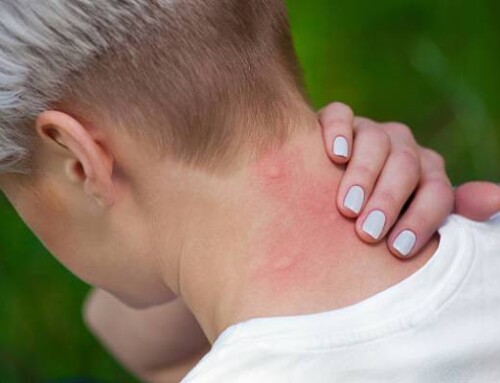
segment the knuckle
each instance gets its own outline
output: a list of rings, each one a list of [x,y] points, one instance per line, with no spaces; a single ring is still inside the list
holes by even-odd
[[[451,186],[447,181],[440,178],[435,178],[426,182],[428,187],[432,188],[434,193],[446,194],[453,193],[453,190]]]
[[[374,126],[369,126],[365,131],[366,139],[370,141],[372,145],[383,148],[388,148],[391,144],[391,140],[389,134],[383,130]]]
[[[375,124],[376,123],[372,120],[365,117],[361,117],[358,116],[354,117],[354,122],[357,129],[362,131],[366,129],[372,128]]]
[[[389,132],[395,135],[397,135],[403,137],[407,139],[409,138],[413,140],[414,136],[413,137],[413,133],[410,128],[406,125],[402,123],[396,122],[388,122],[384,124],[383,123],[384,128]]]
[[[434,150],[425,148],[424,150],[423,148],[423,154],[426,159],[435,166],[442,168],[445,168],[445,161],[444,157]]]
[[[452,210],[453,208],[455,196],[454,191],[450,183],[443,180],[429,180],[427,186],[431,191],[432,194],[436,200],[439,200],[440,206],[442,206],[444,211],[445,210],[448,212]]]
[[[414,173],[420,174],[421,166],[420,159],[417,152],[416,152],[409,147],[405,147],[397,150],[391,156],[393,161],[399,164],[400,167],[404,168],[406,173],[416,174]]]
[[[422,167],[417,153],[416,153],[410,149],[401,149],[391,154],[391,161],[393,161],[397,164],[397,168],[402,171],[394,177],[400,177],[405,180],[412,179],[419,180],[421,176]],[[415,181],[416,184],[419,181]]]
[[[378,174],[376,170],[366,164],[357,164],[350,167],[349,172],[353,172],[351,173],[354,174],[357,179],[365,181],[362,183],[365,184],[369,182],[371,182],[378,177]]]
[[[454,198],[454,191],[452,187],[448,182],[442,181],[434,181],[434,193],[444,200],[453,202]]]

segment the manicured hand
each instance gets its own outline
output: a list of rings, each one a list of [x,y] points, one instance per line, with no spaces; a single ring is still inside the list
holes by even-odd
[[[394,255],[403,258],[408,258],[418,253],[442,224],[446,218],[453,210],[455,199],[452,186],[446,174],[444,160],[436,152],[419,146],[409,128],[399,123],[378,123],[365,118],[355,117],[351,109],[343,104],[335,103],[328,106],[320,112],[320,121],[323,127],[325,147],[330,158],[337,164],[347,164],[346,172],[340,185],[337,201],[338,207],[344,216],[357,219],[356,230],[362,240],[369,243],[376,243],[388,237],[388,247]],[[469,184],[457,189],[456,211],[472,219],[486,219],[500,209],[500,188],[492,184]]]

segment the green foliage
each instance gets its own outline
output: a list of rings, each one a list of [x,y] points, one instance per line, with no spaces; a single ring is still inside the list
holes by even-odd
[[[0,199],[0,358],[0,382],[39,382],[72,377],[98,377],[100,381],[119,382],[132,381],[95,341],[83,325],[81,314],[81,304],[88,288],[54,260],[18,218],[2,196]]]
[[[358,114],[381,120],[396,120],[409,124],[420,142],[439,151],[447,158],[449,173],[455,183],[473,179],[500,180],[500,168],[496,162],[500,157],[500,110],[496,104],[499,100],[500,78],[496,67],[500,53],[500,25],[494,20],[500,9],[500,3],[486,0],[470,2],[387,0],[380,1],[318,0],[288,0],[297,48],[305,70],[308,87],[314,105],[319,107],[332,100],[339,100],[350,104]]]
[[[494,17],[500,14],[500,3],[486,0],[470,2],[387,0],[376,1],[324,0],[288,0],[297,48],[304,67],[313,105],[320,107],[332,100],[341,100],[351,105],[357,113],[381,120],[398,120],[410,125],[421,143],[436,149],[446,157],[450,174],[455,184],[471,179],[500,180],[500,168],[496,162],[500,157],[500,110],[496,104],[500,99],[500,78],[496,66],[500,59],[500,25]],[[87,288],[55,262],[20,221],[4,199],[0,199],[0,382],[31,382],[48,381],[78,376],[89,376],[102,381],[133,381],[104,352],[83,326],[80,313],[82,300]]]

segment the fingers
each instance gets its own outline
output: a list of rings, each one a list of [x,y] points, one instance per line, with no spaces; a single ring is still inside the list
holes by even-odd
[[[359,236],[366,242],[374,243],[383,239],[397,220],[406,203],[412,195],[420,180],[420,159],[418,147],[407,127],[399,124],[390,123],[383,125],[382,129],[386,131],[391,140],[391,152],[378,180],[375,188],[365,208],[357,221],[356,228]]]
[[[383,130],[379,128],[371,121],[366,119],[356,118],[355,122],[356,128],[356,141],[353,150],[353,154],[342,179],[339,188],[337,203],[339,210],[344,216],[352,218],[357,217],[364,207],[373,190],[390,152],[391,146],[390,138]]]
[[[332,161],[338,164],[343,164],[349,161],[352,153],[353,129],[353,124],[354,116],[351,108],[344,104],[340,103],[332,103],[323,109],[320,113],[319,119],[323,129],[323,133],[326,152]]]
[[[436,152],[418,147],[410,129],[404,125],[396,123],[379,124],[364,118],[353,117],[351,109],[341,103],[328,105],[321,113],[320,118],[323,128],[325,147],[330,158],[336,163],[348,163],[347,168],[339,187],[337,202],[338,208],[345,217],[357,218],[356,229],[359,237],[365,242],[374,243],[381,241],[390,232],[388,246],[392,253],[401,258],[408,258],[416,255],[440,227],[452,210],[455,197],[449,180],[446,174],[443,160]],[[487,186],[467,185],[457,190],[457,211],[466,213],[470,218],[483,219],[500,210],[500,187],[494,188],[491,184]],[[481,195],[488,195],[486,203],[478,204],[476,198]],[[401,216],[407,205],[407,211]]]
[[[417,191],[413,200],[404,214],[393,229],[388,240],[388,244],[389,248],[393,254],[400,258],[409,258],[417,254],[428,242],[452,211],[454,199],[452,186],[446,174],[443,159],[436,153],[427,149],[420,149],[422,168],[420,186]]]
[[[476,221],[483,221],[487,220],[495,214],[500,212],[500,186],[493,183],[483,182],[472,182],[463,185],[456,189],[455,194],[455,213]]]

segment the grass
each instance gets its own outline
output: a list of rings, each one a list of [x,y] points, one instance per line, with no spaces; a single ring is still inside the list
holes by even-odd
[[[455,183],[473,179],[500,180],[500,167],[496,164],[500,156],[500,76],[496,67],[500,57],[500,25],[493,16],[500,14],[500,3],[483,0],[472,2],[451,2],[392,0],[371,1],[327,0],[289,0],[289,4],[297,50],[304,67],[312,101],[318,108],[333,100],[341,100],[351,105],[357,113],[381,120],[397,120],[410,124],[420,142],[441,152],[447,158],[449,173]],[[88,288],[55,262],[17,217],[5,200],[0,197],[0,382],[44,382],[79,376],[92,377],[101,381],[124,382],[133,381],[98,345],[83,326],[80,313],[82,300]]]

